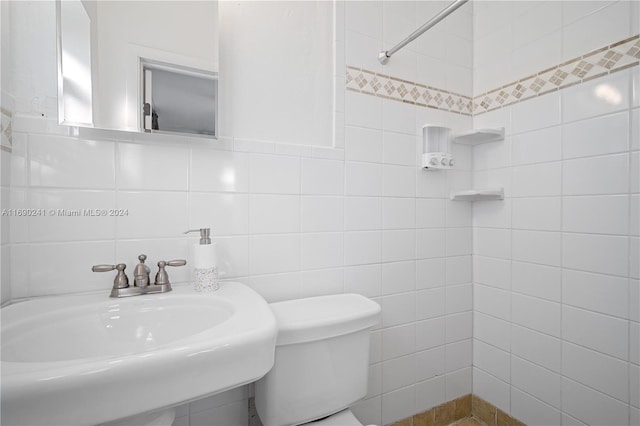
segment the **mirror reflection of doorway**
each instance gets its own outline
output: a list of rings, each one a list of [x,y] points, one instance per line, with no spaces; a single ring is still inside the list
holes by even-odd
[[[144,130],[148,132],[160,132],[183,133],[216,136],[217,126],[217,76],[213,73],[163,64],[143,62],[143,100],[142,107]]]

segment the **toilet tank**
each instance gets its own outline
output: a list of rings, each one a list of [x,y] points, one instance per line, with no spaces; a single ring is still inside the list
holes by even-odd
[[[339,294],[286,301],[270,304],[279,328],[273,368],[255,384],[255,400],[256,408],[264,426],[284,426],[297,425],[327,416],[346,408],[366,395],[370,352],[370,329],[379,321],[380,305],[365,297],[355,294]]]

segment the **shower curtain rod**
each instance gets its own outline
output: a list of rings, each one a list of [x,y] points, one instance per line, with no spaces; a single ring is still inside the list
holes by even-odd
[[[386,51],[381,51],[378,56],[379,62],[384,65],[388,63],[390,57],[406,45],[434,26],[453,12],[470,0],[456,0],[442,10],[430,20],[412,33],[406,38],[391,49]]]

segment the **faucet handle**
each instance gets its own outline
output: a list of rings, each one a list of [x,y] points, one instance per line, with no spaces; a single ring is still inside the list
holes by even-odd
[[[119,271],[114,279],[113,288],[125,288],[129,287],[128,278],[124,271],[126,268],[126,264],[120,263],[116,265],[105,265],[107,264],[99,265],[95,265],[91,268],[93,272],[106,272],[114,270]]]
[[[170,285],[169,277],[165,269],[166,266],[170,266],[174,267],[183,266],[187,264],[186,260],[180,259],[175,260],[165,261],[159,261],[157,264],[159,269],[156,275],[155,280],[155,285]]]

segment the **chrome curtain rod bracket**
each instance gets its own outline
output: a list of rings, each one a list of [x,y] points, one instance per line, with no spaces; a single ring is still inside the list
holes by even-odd
[[[459,8],[470,0],[456,0],[446,7],[431,19],[412,33],[406,38],[391,49],[386,51],[381,51],[378,55],[379,62],[384,65],[388,63],[390,57],[406,45],[417,38]]]

